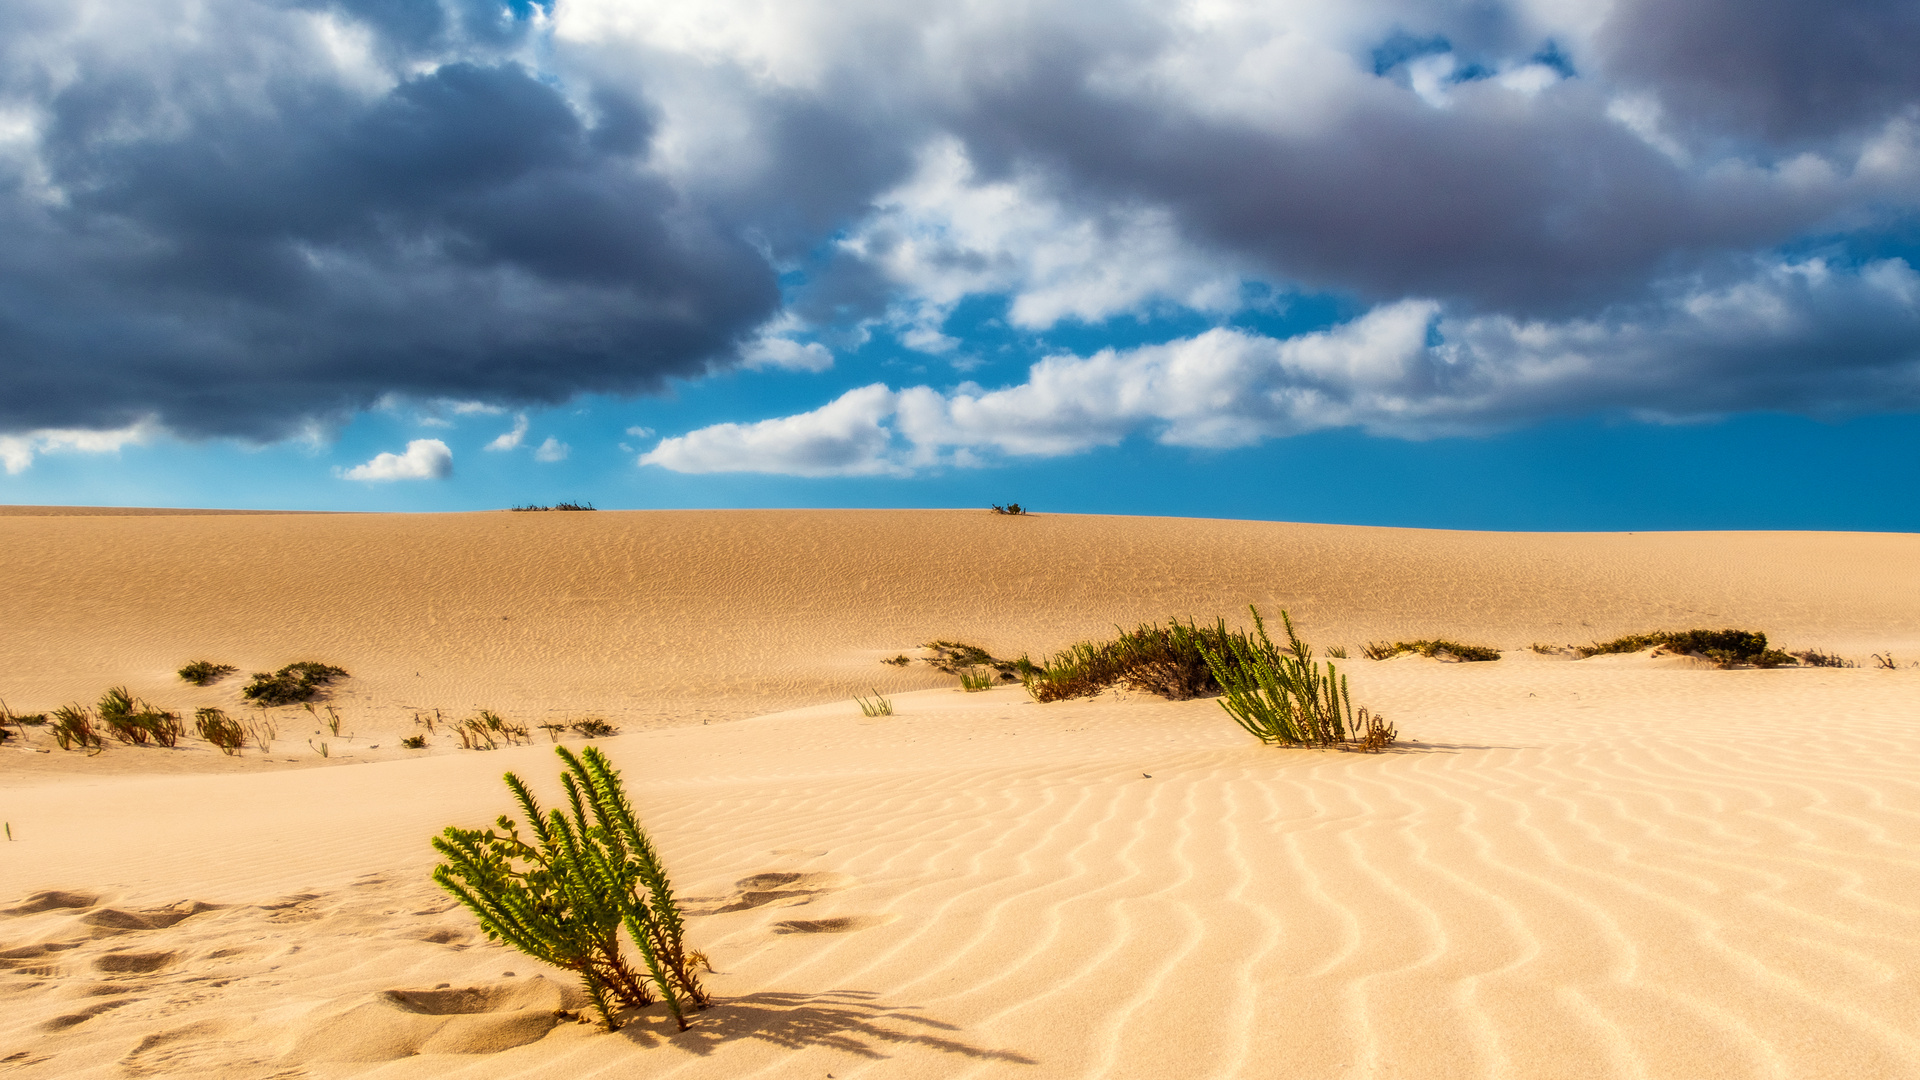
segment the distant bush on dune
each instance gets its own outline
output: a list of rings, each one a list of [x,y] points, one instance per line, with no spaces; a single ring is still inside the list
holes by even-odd
[[[277,706],[301,703],[313,699],[321,689],[337,679],[348,677],[348,672],[338,667],[314,662],[299,662],[287,665],[273,673],[255,673],[241,694],[244,698],[261,706]]]
[[[1745,666],[1769,668],[1799,664],[1799,660],[1783,651],[1769,648],[1767,636],[1762,632],[1731,629],[1717,630],[1694,629],[1683,631],[1657,631],[1623,636],[1607,642],[1596,642],[1588,646],[1577,646],[1576,651],[1584,658],[1598,655],[1634,653],[1649,649],[1661,649],[1672,653],[1709,659],[1722,668]]]

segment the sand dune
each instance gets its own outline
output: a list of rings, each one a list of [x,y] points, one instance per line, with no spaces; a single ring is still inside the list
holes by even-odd
[[[266,518],[6,519],[43,572],[4,571],[29,612],[103,604],[90,629],[6,627],[8,698],[78,696],[144,662],[153,687],[189,653],[265,665],[312,653],[352,668],[353,709],[393,709],[399,670],[432,658],[443,684],[550,710],[681,721],[604,740],[674,871],[722,1003],[684,1035],[653,1015],[612,1036],[556,1015],[580,1004],[559,974],[492,944],[426,880],[429,833],[507,810],[499,772],[515,768],[552,790],[548,747],[317,760],[308,748],[230,762],[208,753],[114,748],[97,758],[0,750],[0,809],[19,839],[0,850],[0,1064],[24,1076],[1321,1077],[1920,1077],[1920,669],[1722,671],[1641,656],[1572,661],[1513,652],[1497,664],[1351,661],[1354,697],[1398,720],[1407,744],[1379,757],[1256,746],[1212,704],[1125,695],[1039,706],[1015,688],[963,695],[919,668],[897,674],[877,657],[937,634],[1037,650],[1131,619],[1285,604],[1320,642],[1445,633],[1507,646],[1701,622],[1758,625],[1789,646],[1914,651],[1915,541],[1899,536],[1519,537],[1234,523],[797,513],[748,514]],[[479,602],[511,597],[528,629],[422,633],[423,607]],[[843,697],[848,686],[943,684],[895,693],[896,716],[866,719]],[[704,699],[713,716],[772,714],[703,726],[671,711]],[[312,589],[312,604],[262,616],[262,600]],[[569,608],[566,597],[616,580],[603,603]]]

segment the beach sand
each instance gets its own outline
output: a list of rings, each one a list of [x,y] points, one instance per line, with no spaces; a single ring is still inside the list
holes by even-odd
[[[33,713],[121,684],[169,708],[242,711],[244,673],[312,659],[351,671],[332,696],[342,733],[297,708],[280,709],[273,752],[224,757],[203,744],[61,753],[41,728],[0,747],[0,1023],[0,1069],[27,1076],[404,1077],[1920,1077],[1920,666],[1920,537],[1882,534],[1491,534],[1243,522],[921,511],[661,512],[410,515],[88,513],[0,513],[0,698]],[[530,726],[600,716],[623,731],[605,740],[688,905],[690,943],[711,955],[717,1005],[681,1034],[654,1008],[614,1035],[554,1016],[581,1003],[565,975],[493,943],[429,879],[432,833],[506,812],[505,769],[553,795],[558,764],[538,727],[534,745],[466,752],[439,726],[426,751],[397,748],[423,711],[459,720],[481,707]],[[1032,654],[1171,614],[1242,621],[1246,604],[1290,612],[1308,641],[1349,647],[1353,698],[1399,724],[1402,746],[1382,756],[1260,747],[1209,700],[1170,702],[1134,693],[1040,706],[1016,686],[967,695],[929,666],[879,663],[937,637]],[[1859,668],[1721,671],[1678,657],[1536,655],[1528,647],[1695,626],[1763,629],[1777,646],[1842,653]],[[1442,636],[1506,649],[1499,663],[1359,659],[1365,641]],[[243,674],[201,690],[172,675],[193,658],[238,664]],[[850,699],[873,688],[893,698],[896,715],[867,719]]]

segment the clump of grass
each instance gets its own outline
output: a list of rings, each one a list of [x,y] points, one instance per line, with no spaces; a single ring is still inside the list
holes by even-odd
[[[909,665],[911,662],[911,658],[904,654],[899,654],[893,657],[884,659],[880,662],[887,665],[902,667]]]
[[[1854,662],[1834,654],[1826,653],[1818,649],[1810,649],[1805,651],[1790,653],[1802,665],[1810,667],[1837,668],[1853,668],[1857,666]]]
[[[204,707],[196,710],[195,718],[196,728],[201,738],[214,746],[227,756],[238,756],[249,740],[249,735],[242,723],[230,717],[219,707]]]
[[[48,721],[46,713],[24,714],[13,713],[4,701],[0,701],[0,724],[12,723],[24,737],[24,728],[28,726],[44,726]]]
[[[92,755],[104,751],[104,743],[91,711],[87,706],[75,703],[59,707],[52,714],[51,729],[57,743],[62,750],[82,749]]]
[[[1798,664],[1797,658],[1782,651],[1769,648],[1766,635],[1762,632],[1731,629],[1718,630],[1693,629],[1685,631],[1658,631],[1624,636],[1607,642],[1575,647],[1583,658],[1599,655],[1633,653],[1656,647],[1678,654],[1702,657],[1722,668],[1745,666],[1768,668]]]
[[[425,735],[421,734],[407,736],[402,738],[401,742],[401,746],[406,749],[424,749],[427,745],[427,740]]]
[[[184,681],[197,686],[207,686],[239,670],[233,665],[200,660],[189,663],[177,672],[180,678]]]
[[[1029,692],[1041,703],[1097,695],[1113,685],[1123,684],[1132,689],[1179,701],[1219,693],[1222,687],[1205,659],[1208,648],[1226,657],[1235,655],[1228,642],[1237,632],[1229,631],[1222,619],[1210,628],[1172,618],[1166,625],[1143,624],[1131,631],[1121,630],[1113,641],[1078,643],[1048,658],[1045,665],[1025,679]]]
[[[1871,655],[1877,669],[1895,670],[1898,666],[1891,652],[1884,654],[1875,653]]]
[[[1414,641],[1385,642],[1369,643],[1363,650],[1363,654],[1370,660],[1385,660],[1402,654],[1413,653],[1430,658],[1463,662],[1479,662],[1496,661],[1500,659],[1499,651],[1490,647],[1460,643],[1444,639],[1423,639]]]
[[[995,676],[991,670],[983,669],[973,669],[960,672],[959,676],[963,691],[970,693],[984,691],[991,689],[995,682]]]
[[[1530,645],[1530,650],[1537,654],[1547,656],[1555,656],[1562,655],[1571,648],[1536,642]]]
[[[938,640],[924,643],[922,648],[933,654],[925,659],[929,665],[948,674],[958,676],[964,672],[979,668],[991,668],[1000,681],[1009,683],[1018,682],[1039,670],[1025,655],[1013,660],[996,658],[984,649],[974,645],[951,641]]]
[[[580,736],[587,738],[597,738],[610,737],[618,734],[618,729],[604,719],[596,717],[589,717],[574,722],[570,725],[570,729]]]
[[[489,710],[482,710],[454,727],[465,749],[497,749],[502,740],[509,745],[532,742],[528,728],[508,720]]]
[[[657,992],[682,1030],[688,1027],[687,1013],[711,1004],[694,971],[706,958],[684,947],[682,915],[663,865],[649,836],[637,821],[616,771],[596,747],[576,756],[564,747],[555,747],[564,764],[562,783],[571,813],[543,811],[524,783],[511,772],[504,779],[532,831],[530,840],[521,838],[516,821],[503,815],[496,820],[497,831],[449,827],[431,843],[446,861],[433,870],[434,880],[474,914],[486,935],[541,961],[576,973],[605,1025],[617,1029],[616,1009],[648,1005]],[[619,938],[624,929],[640,957],[639,970],[628,961]]]
[[[891,701],[870,688],[873,697],[870,699],[856,695],[855,700],[859,705],[864,716],[871,718],[893,715],[893,705]]]
[[[577,502],[560,502],[546,506],[535,504],[515,505],[510,509],[516,512],[577,511],[593,511],[597,509],[589,502],[585,503]]]
[[[1328,657],[1334,659],[1340,659],[1344,660],[1349,658],[1348,650],[1343,646],[1329,646],[1326,651]]]
[[[1017,516],[1027,515],[1029,511],[1017,503],[1011,503],[1004,506],[997,504],[992,504],[991,508],[994,513],[1002,515]]]
[[[178,714],[164,711],[133,697],[125,686],[108,688],[97,704],[100,721],[117,740],[127,745],[144,746],[152,743],[169,748],[174,747],[185,730]]]
[[[1251,608],[1255,633],[1229,636],[1226,650],[1205,649],[1208,662],[1224,691],[1220,704],[1242,727],[1267,744],[1314,747],[1342,747],[1377,752],[1393,744],[1398,732],[1382,718],[1363,709],[1354,714],[1346,680],[1330,662],[1323,665],[1314,659],[1312,647],[1299,638],[1286,611],[1280,612],[1288,640],[1286,648],[1277,647],[1269,637],[1257,608]]]
[[[264,706],[278,706],[296,704],[310,700],[324,687],[336,679],[348,677],[348,673],[339,667],[313,662],[298,662],[286,666],[273,673],[255,673],[250,682],[242,691],[242,696],[248,700]]]

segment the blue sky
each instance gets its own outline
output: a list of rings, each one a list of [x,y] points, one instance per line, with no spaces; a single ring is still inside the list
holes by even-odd
[[[0,502],[447,511],[574,499],[609,508],[1026,504],[1042,510],[1236,517],[1491,529],[1920,528],[1913,478],[1920,413],[1920,14],[1899,3],[1413,3],[993,3],[901,5],[594,0],[501,6],[476,0],[107,0],[108,18],[31,0],[0,12]]]

